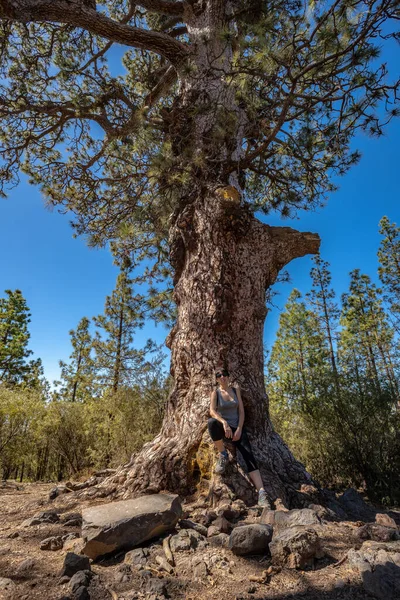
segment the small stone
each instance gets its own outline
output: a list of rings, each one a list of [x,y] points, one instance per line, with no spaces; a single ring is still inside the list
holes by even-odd
[[[91,571],[85,570],[87,571],[80,571],[74,574],[71,578],[69,582],[69,587],[74,594],[78,588],[82,586],[87,587],[89,586],[92,575]]]
[[[210,538],[218,535],[221,533],[219,528],[214,526],[215,525],[212,525],[208,527],[207,532],[207,537]]]
[[[261,524],[255,524],[253,525],[247,525],[235,528],[230,535],[229,542],[229,547],[235,555],[258,554],[264,554],[268,552],[268,546],[271,541],[273,532],[271,525]]]
[[[157,578],[152,577],[147,581],[146,586],[146,591],[149,593],[153,593],[157,595],[165,596],[167,595],[166,586],[165,582],[161,579],[157,579]]]
[[[197,559],[192,562],[192,571],[194,579],[198,581],[203,581],[207,578],[208,571],[206,563],[202,560]]]
[[[188,519],[182,519],[179,523],[180,527],[184,529],[191,529],[196,531],[202,535],[207,537],[207,529],[204,525],[200,524]]]
[[[268,508],[264,508],[262,514],[261,513],[260,523],[264,524],[268,524],[273,526],[275,522],[275,511]]]
[[[59,578],[58,583],[59,585],[63,585],[69,582],[70,578],[71,577],[65,576],[63,576]]]
[[[16,531],[11,533],[6,537],[10,539],[14,539],[18,537],[19,537],[19,533],[20,532]]]
[[[208,538],[210,544],[214,547],[218,547],[227,548],[229,544],[229,535],[224,533],[220,533],[220,534],[212,536],[213,537]]]
[[[79,513],[69,513],[64,515],[63,516],[61,520],[62,520],[63,525],[68,527],[71,526],[81,526],[82,522],[82,515]]]
[[[124,563],[135,566],[135,567],[139,566],[143,566],[146,564],[149,553],[147,549],[139,548],[130,551],[125,554]]]
[[[247,593],[252,594],[254,594],[255,593],[257,589],[256,586],[251,586],[247,589]]]
[[[39,546],[41,550],[57,551],[62,549],[64,544],[62,536],[55,536],[43,539]]]
[[[21,562],[18,566],[16,570],[16,574],[18,575],[29,576],[32,572],[34,569],[36,565],[35,560],[33,559],[28,558]]]
[[[220,533],[228,533],[232,530],[232,526],[229,522],[225,517],[221,515],[214,521],[212,527],[217,527]]]
[[[382,513],[377,513],[375,518],[376,524],[397,529],[397,525],[393,518],[392,519],[389,515]]]
[[[81,586],[74,592],[73,596],[73,600],[90,600],[90,596],[88,590],[85,586]]]
[[[14,582],[11,579],[7,578],[0,577],[0,590],[11,591],[16,587]]]

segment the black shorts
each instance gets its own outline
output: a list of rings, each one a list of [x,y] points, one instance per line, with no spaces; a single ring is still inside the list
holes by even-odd
[[[240,452],[246,464],[248,473],[258,470],[258,464],[253,454],[248,436],[245,428],[243,426],[241,437],[238,441],[229,440]],[[208,421],[208,430],[213,441],[225,440],[224,429],[221,422],[214,418],[210,418]],[[233,433],[237,430],[235,427],[230,426]]]

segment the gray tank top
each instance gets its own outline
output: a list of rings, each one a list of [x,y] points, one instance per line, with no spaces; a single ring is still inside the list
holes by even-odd
[[[237,428],[239,421],[239,403],[236,392],[235,388],[232,388],[234,393],[234,400],[224,400],[221,393],[219,389],[217,389],[217,409],[220,414],[227,423],[232,427]]]

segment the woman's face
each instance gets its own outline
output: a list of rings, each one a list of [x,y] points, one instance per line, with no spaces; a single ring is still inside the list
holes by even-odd
[[[225,369],[221,369],[223,370],[219,370],[216,372],[216,376],[217,382],[222,383],[227,383],[229,380],[229,372]]]

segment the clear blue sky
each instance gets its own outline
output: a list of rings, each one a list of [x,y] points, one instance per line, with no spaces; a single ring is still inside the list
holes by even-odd
[[[59,375],[58,361],[67,359],[70,352],[68,331],[75,327],[82,316],[93,316],[102,312],[106,295],[112,291],[117,273],[107,250],[98,251],[87,248],[83,239],[73,239],[68,215],[46,211],[38,190],[24,182],[10,194],[9,200],[0,200],[0,297],[7,288],[20,288],[25,296],[32,313],[31,332],[31,347],[35,356],[42,358],[47,378],[54,381]],[[400,224],[399,183],[398,185],[400,124],[397,120],[388,128],[384,137],[377,140],[364,137],[357,138],[355,145],[364,153],[361,162],[345,177],[339,181],[340,190],[331,196],[327,206],[315,212],[302,212],[297,220],[282,220],[277,216],[272,216],[266,221],[272,225],[288,225],[304,231],[318,232],[322,239],[321,254],[331,265],[334,287],[338,295],[347,290],[349,280],[348,273],[352,268],[359,268],[377,281],[377,252],[379,243],[378,223],[383,214]],[[280,293],[273,301],[282,309],[293,286],[305,293],[310,287],[309,273],[312,259],[306,257],[293,261],[288,267],[292,283],[276,286]],[[161,343],[168,334],[163,327],[149,323],[137,336],[138,345],[142,345],[149,336]],[[279,310],[274,308],[268,316],[265,331],[265,344],[271,346],[278,326]]]

